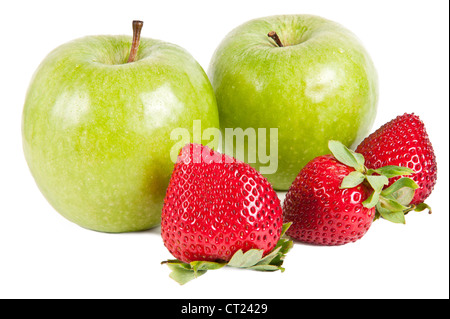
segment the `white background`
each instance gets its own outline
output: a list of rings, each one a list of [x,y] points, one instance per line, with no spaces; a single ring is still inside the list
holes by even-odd
[[[1,47],[0,52],[0,136],[1,140],[0,173],[0,298],[449,298],[449,207],[448,200],[449,154],[449,2],[440,0],[414,1],[336,1],[307,0],[301,1],[234,1],[79,1],[8,1],[1,4],[0,15]],[[217,45],[230,30],[248,20],[266,15],[304,13],[315,14],[339,22],[357,34],[370,53],[378,70],[380,85],[379,110],[373,130],[403,112],[416,112],[424,121],[436,152],[439,172],[437,186],[427,201],[433,208],[433,214],[415,213],[408,215],[406,225],[395,225],[382,220],[375,223],[365,237],[356,243],[338,247],[321,247],[296,244],[285,260],[286,272],[264,273],[227,268],[211,272],[181,287],[169,277],[169,269],[159,262],[172,257],[163,245],[158,228],[140,233],[107,234],[86,230],[66,220],[53,210],[38,190],[24,160],[21,142],[21,114],[26,90],[33,72],[48,52],[57,46],[78,37],[97,34],[131,34],[131,21],[137,18],[145,21],[142,37],[151,37],[178,44],[188,50],[206,70]]]

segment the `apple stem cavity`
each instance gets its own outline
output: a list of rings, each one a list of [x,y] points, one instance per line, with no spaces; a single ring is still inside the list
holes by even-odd
[[[132,22],[133,32],[133,37],[132,44],[129,56],[127,63],[131,63],[135,61],[139,46],[140,42],[140,36],[143,25],[143,21],[135,20]]]
[[[278,35],[275,31],[271,31],[267,34],[268,36],[268,37],[272,38],[278,46],[279,47],[284,47]]]

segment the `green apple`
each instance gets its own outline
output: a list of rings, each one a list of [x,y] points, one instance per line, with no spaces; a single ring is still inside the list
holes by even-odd
[[[243,24],[230,32],[216,50],[210,63],[208,74],[215,91],[219,113],[221,129],[230,128],[240,128],[244,130],[251,128],[278,128],[278,169],[274,174],[265,174],[276,190],[287,190],[303,166],[313,158],[328,152],[327,145],[329,140],[338,140],[349,147],[355,145],[365,137],[370,130],[375,119],[378,97],[377,74],[371,58],[355,35],[339,24],[317,16],[307,15],[282,15],[256,19]],[[266,165],[257,159],[253,164],[257,170]],[[249,147],[247,139],[242,139],[246,157]],[[235,145],[238,150],[242,145]]]
[[[57,48],[48,55],[35,72],[27,93],[22,119],[23,147],[28,166],[39,188],[52,206],[63,216],[82,227],[103,232],[123,232],[144,230],[159,225],[164,196],[174,164],[170,158],[171,147],[177,142],[170,139],[171,131],[176,128],[185,128],[191,131],[194,120],[201,120],[203,128],[219,127],[217,107],[213,90],[205,72],[190,54],[178,46],[149,38],[139,38],[139,29],[135,23],[134,40],[129,36],[89,36],[71,41]]]

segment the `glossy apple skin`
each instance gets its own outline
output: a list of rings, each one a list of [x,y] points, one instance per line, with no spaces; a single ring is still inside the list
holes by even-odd
[[[187,128],[192,134],[193,120],[201,119],[202,127],[219,127],[217,106],[211,85],[204,71],[191,55],[179,46],[142,37],[136,62],[126,63],[131,44],[131,36],[89,36],[62,45],[49,54],[40,65],[34,75],[27,94],[22,117],[23,147],[27,163],[38,186],[51,205],[63,216],[82,227],[103,232],[124,232],[144,230],[159,225],[163,201],[174,163],[170,159],[171,148],[177,141],[169,139],[172,128]]]
[[[377,73],[370,57],[355,35],[337,23],[316,16],[306,15],[285,15],[256,19],[243,24],[232,31],[224,38],[212,57],[208,73],[216,95],[219,112],[221,128],[268,128],[278,128],[278,169],[276,173],[265,175],[276,190],[287,190],[303,166],[317,156],[329,153],[327,143],[331,139],[340,141],[349,147],[356,145],[365,137],[372,127],[377,112],[378,90]],[[278,47],[267,34],[272,30],[277,32],[285,47]],[[252,165],[257,169],[267,164],[257,163]],[[246,154],[249,145],[245,144]]]

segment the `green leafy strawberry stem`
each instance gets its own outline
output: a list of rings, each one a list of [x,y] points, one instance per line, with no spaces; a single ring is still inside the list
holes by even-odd
[[[237,251],[228,262],[193,261],[189,263],[186,263],[176,259],[164,261],[162,264],[166,264],[171,270],[170,277],[182,285],[204,274],[209,270],[214,270],[219,269],[225,266],[238,268],[249,269],[259,271],[275,271],[279,270],[283,273],[285,269],[282,266],[285,257],[288,252],[293,246],[293,242],[289,239],[285,237],[285,233],[292,223],[283,224],[281,237],[272,251],[263,257],[263,249],[250,249],[244,253],[241,249]]]
[[[389,179],[394,177],[411,175],[414,171],[405,167],[389,165],[376,169],[368,169],[365,165],[365,159],[362,155],[351,150],[338,141],[331,140],[328,145],[330,150],[335,158],[342,163],[355,169],[342,180],[341,188],[352,188],[364,183],[373,190],[370,195],[362,204],[368,208],[376,207],[376,219],[381,217],[395,223],[405,223],[405,215],[411,211],[422,211],[428,209],[431,214],[431,209],[428,205],[424,203],[417,205],[410,205],[414,196],[415,190],[420,187],[411,178],[405,177],[401,177],[389,187],[385,188],[389,183]]]

